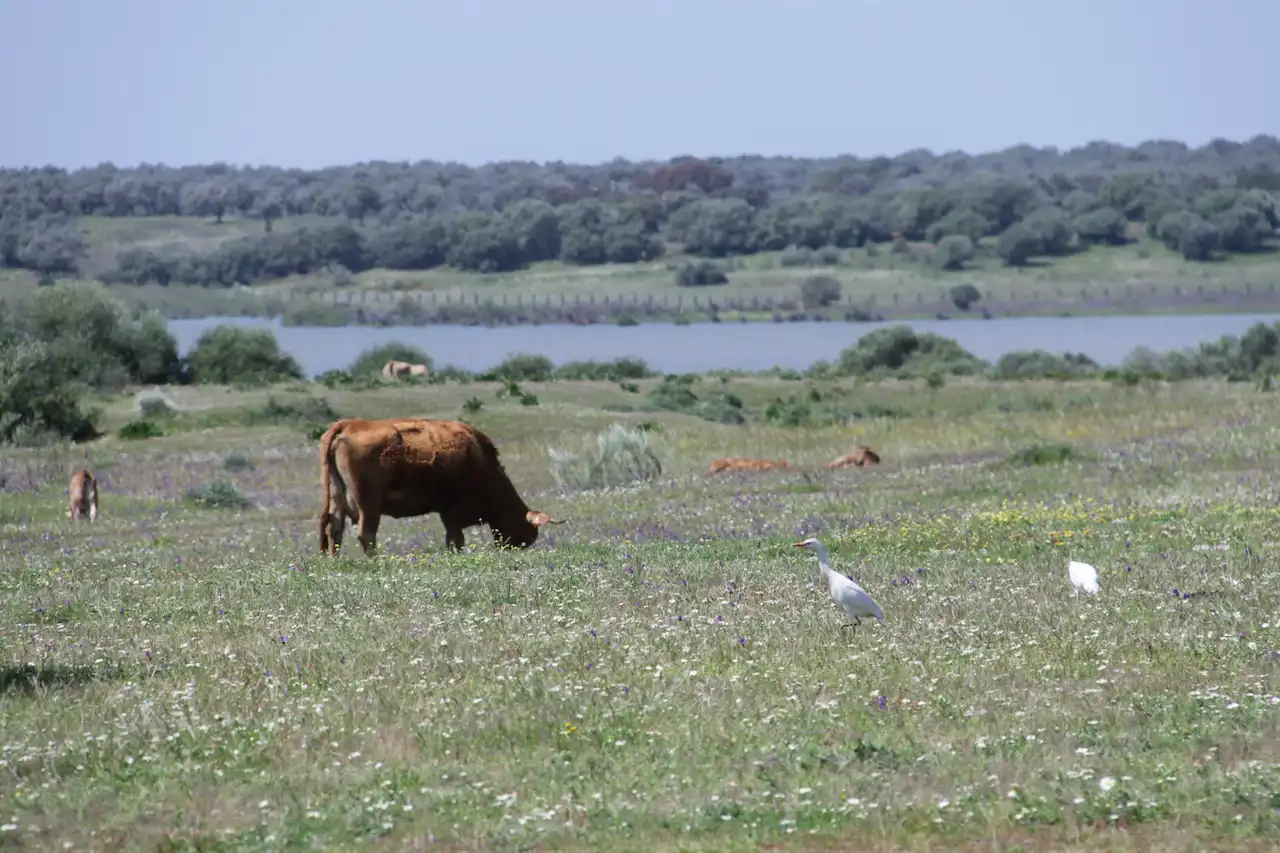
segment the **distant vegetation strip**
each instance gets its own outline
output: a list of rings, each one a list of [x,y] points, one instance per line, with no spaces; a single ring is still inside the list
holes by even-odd
[[[889,320],[1114,315],[1209,313],[1280,310],[1280,294],[1274,281],[1261,286],[1203,282],[1161,288],[1148,284],[1049,288],[1020,297],[1015,289],[983,294],[983,287],[969,283],[954,285],[935,294],[891,292],[887,298],[860,299],[843,293],[835,277],[818,274],[802,280],[793,295],[736,295],[727,293],[657,294],[634,291],[595,296],[572,293],[486,295],[477,290],[470,297],[419,291],[333,290],[316,293],[282,293],[194,288],[141,288],[115,291],[123,300],[139,308],[155,309],[170,319],[214,317],[278,317],[287,326],[402,326],[457,325],[512,326],[546,324],[612,324],[628,326],[651,322],[695,323],[704,322],[795,322],[818,321],[875,322]]]
[[[100,284],[74,283],[38,288],[0,312],[0,444],[31,444],[63,439],[86,440],[100,435],[94,395],[117,392],[129,385],[214,384],[247,387],[306,381],[301,366],[279,346],[270,330],[221,325],[204,332],[184,358],[163,319],[153,311],[136,318]],[[923,378],[934,389],[956,376],[982,376],[1003,380],[1096,378],[1135,386],[1145,379],[1178,380],[1215,377],[1254,382],[1261,391],[1271,391],[1280,367],[1280,324],[1257,323],[1243,334],[1164,353],[1136,348],[1119,368],[1104,369],[1085,355],[1038,350],[1008,353],[993,365],[971,354],[952,339],[898,325],[876,328],[842,351],[834,362],[818,361],[805,372],[775,368],[763,373],[789,380]],[[543,354],[515,354],[482,374],[434,364],[428,352],[398,342],[363,352],[347,370],[326,372],[315,378],[322,387],[375,388],[386,382],[379,370],[390,359],[425,364],[428,375],[399,381],[438,383],[498,382],[498,395],[538,406],[537,396],[520,383],[583,380],[611,382],[639,395],[641,379],[651,385],[636,410],[684,412],[720,423],[739,424],[749,421],[741,399],[716,388],[693,390],[700,378],[692,375],[657,375],[644,361],[634,358],[555,365]],[[773,402],[759,416],[781,426],[841,423],[856,414],[812,385]],[[311,433],[336,416],[321,397],[301,410],[269,400],[254,417],[259,421],[301,423]],[[138,403],[144,419],[127,427],[127,437],[142,438],[163,433],[155,419],[174,410],[162,400]],[[466,408],[477,411],[484,402],[474,397]],[[727,376],[746,371],[716,371],[708,376]]]

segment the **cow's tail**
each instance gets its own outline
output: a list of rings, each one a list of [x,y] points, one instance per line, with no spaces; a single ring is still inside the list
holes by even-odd
[[[333,507],[331,484],[331,478],[335,476],[341,480],[341,473],[335,469],[334,452],[335,442],[342,437],[340,424],[334,424],[321,436],[319,452],[321,467],[322,505],[319,521],[319,537],[321,554],[330,550],[330,534],[332,522],[332,515],[335,509],[341,514],[345,513],[345,506]],[[345,523],[345,514],[341,522]]]

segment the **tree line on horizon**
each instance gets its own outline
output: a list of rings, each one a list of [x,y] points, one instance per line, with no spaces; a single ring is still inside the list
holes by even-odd
[[[1065,151],[1020,146],[981,155],[911,151],[892,158],[680,157],[664,163],[616,160],[599,165],[505,162],[473,167],[449,163],[369,163],[315,170],[226,165],[0,169],[0,266],[30,269],[46,280],[76,273],[115,283],[233,285],[325,270],[340,275],[375,268],[422,270],[443,266],[485,273],[512,271],[548,259],[579,265],[649,261],[674,250],[711,259],[786,249],[797,265],[830,263],[839,250],[886,243],[944,270],[961,270],[971,258],[991,254],[1012,266],[1130,240],[1132,222],[1190,261],[1272,250],[1279,219],[1274,193],[1280,193],[1280,138],[1259,135],[1244,143],[1216,140],[1196,149],[1174,141],[1151,141],[1134,147],[1098,142]],[[90,251],[78,217],[185,216],[222,223],[229,217],[257,219],[263,230],[198,249],[185,241]],[[680,283],[696,286],[724,281],[714,273],[681,276]],[[307,224],[278,227],[304,216]]]

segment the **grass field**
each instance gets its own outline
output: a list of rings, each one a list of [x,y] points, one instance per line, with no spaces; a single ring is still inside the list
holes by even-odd
[[[0,847],[254,850],[378,846],[426,850],[1271,850],[1280,828],[1280,535],[1276,470],[1280,397],[1244,383],[954,383],[936,389],[908,381],[850,387],[858,402],[895,415],[819,430],[722,426],[680,414],[608,411],[635,404],[636,395],[612,383],[524,383],[540,404],[523,406],[480,384],[357,391],[176,389],[183,413],[152,440],[103,439],[84,449],[3,451],[0,500]],[[306,424],[255,425],[244,414],[267,401],[298,404],[318,392],[342,415],[456,415],[472,395],[486,404],[469,418],[498,439],[507,469],[529,504],[569,520],[527,552],[497,552],[477,527],[462,554],[444,554],[439,518],[382,522],[379,558],[317,555],[318,465]],[[556,487],[546,453],[614,422],[646,422],[665,469],[660,479],[600,493]],[[815,534],[884,607],[886,622],[845,631],[810,556],[790,544]],[[64,519],[66,474],[87,458],[101,479],[101,519],[93,526]],[[790,472],[706,478],[701,471],[722,455],[783,456],[802,466]],[[738,394],[750,410],[808,384],[752,378],[703,382]],[[246,510],[204,509],[183,501],[187,489],[224,477],[250,502]],[[1099,567],[1101,598],[1073,600],[1065,572],[1070,557]],[[879,468],[829,473],[822,464],[864,442],[884,457]],[[100,400],[112,431],[133,418],[128,396]]]
[[[692,320],[706,319],[708,302],[719,304],[723,319],[764,320],[801,309],[798,287],[805,278],[818,274],[834,276],[842,285],[842,301],[823,312],[833,319],[855,310],[893,318],[932,317],[939,312],[962,316],[950,302],[949,289],[960,282],[975,284],[983,295],[982,305],[997,315],[1184,313],[1274,308],[1280,279],[1280,252],[1232,256],[1213,263],[1189,263],[1134,227],[1135,242],[1122,247],[1098,247],[1063,258],[1044,258],[1024,270],[1006,268],[994,257],[975,259],[964,272],[945,272],[918,258],[928,251],[927,243],[895,255],[887,245],[845,251],[838,266],[783,267],[781,253],[767,253],[728,260],[729,284],[709,287],[677,287],[673,269],[688,259],[677,255],[649,263],[579,267],[550,262],[507,274],[482,275],[445,268],[426,271],[369,270],[340,288],[328,273],[296,277],[246,288],[122,287],[132,301],[159,308],[172,317],[226,313],[283,314],[301,323],[348,324],[355,309],[393,314],[406,295],[427,315],[455,313],[450,322],[469,322],[476,306],[490,301],[499,315],[527,315],[554,322],[567,312],[587,313],[605,323],[625,314],[640,320],[670,319],[681,314]],[[196,217],[83,217],[89,250],[88,271],[106,269],[117,250],[182,243],[204,251],[227,239],[261,232],[260,221],[228,219],[220,224]],[[326,221],[312,217],[282,219],[274,227],[287,230]]]

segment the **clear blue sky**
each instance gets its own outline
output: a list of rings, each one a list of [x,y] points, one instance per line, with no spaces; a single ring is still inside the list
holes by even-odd
[[[6,82],[0,133],[0,166],[221,162],[313,167],[371,160],[453,160],[472,164],[503,159],[582,162],[746,153],[803,156],[896,154],[914,148],[979,152],[1023,143],[1069,147],[1100,139],[1130,144],[1155,137],[1199,145],[1217,136],[1241,141],[1259,133],[1280,134],[1274,42],[1280,27],[1278,0],[854,0],[570,0],[437,2],[426,0],[0,0],[0,78]]]

